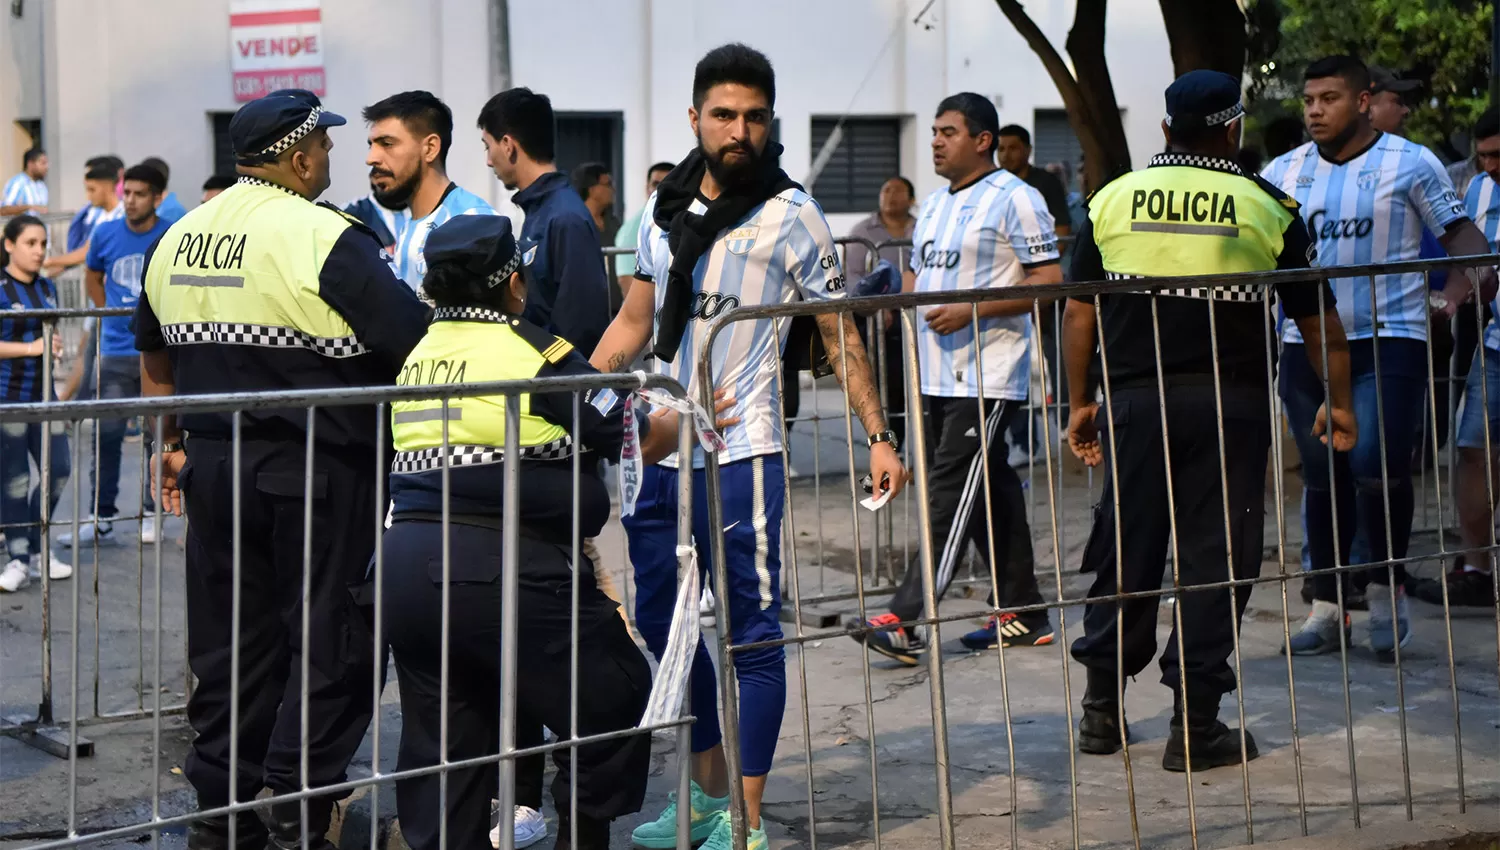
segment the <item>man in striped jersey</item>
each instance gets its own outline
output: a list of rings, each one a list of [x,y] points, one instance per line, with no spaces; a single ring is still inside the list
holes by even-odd
[[[0,216],[10,216],[28,213],[46,213],[49,200],[46,179],[49,162],[47,153],[40,148],[31,148],[23,154],[23,171],[6,182],[0,194]]]
[[[936,561],[935,591],[940,598],[953,578],[956,565],[971,541],[986,562],[995,557],[991,604],[1004,608],[1041,604],[1020,478],[1007,462],[1005,434],[1029,393],[1032,299],[980,303],[977,332],[970,303],[928,307],[916,331],[922,395],[934,452],[930,474],[931,523]],[[905,292],[934,292],[1035,286],[1062,282],[1054,221],[1040,192],[994,163],[999,124],[994,105],[984,96],[965,92],[945,98],[937,107],[932,139],[934,168],[950,185],[924,200],[914,232],[912,257],[902,285]],[[912,562],[887,612],[868,621],[880,630],[854,636],[872,650],[914,667],[927,645],[916,627],[899,625],[923,615],[921,561]],[[991,616],[985,627],[963,636],[962,643],[971,649],[1052,644],[1054,635],[1045,609]]]
[[[1482,342],[1469,369],[1458,433],[1457,508],[1463,548],[1479,548],[1491,545],[1495,511],[1490,500],[1500,495],[1500,481],[1496,475],[1500,436],[1500,323],[1500,302],[1490,305],[1494,314],[1484,329]],[[1493,252],[1500,251],[1500,115],[1493,106],[1480,117],[1474,129],[1476,158],[1483,172],[1472,179],[1464,195],[1467,214],[1483,232]],[[1472,564],[1460,555],[1446,578],[1449,605],[1487,607],[1494,604],[1493,562],[1488,555],[1479,555]],[[1423,579],[1409,584],[1413,596],[1434,604],[1443,604],[1443,580]]]
[[[455,215],[496,214],[486,201],[454,184],[446,175],[446,158],[452,143],[453,118],[449,107],[427,91],[410,91],[394,95],[363,109],[363,119],[370,125],[367,163],[375,201],[387,209],[407,208],[395,237],[394,261],[399,277],[420,295],[426,265],[422,252],[429,233]]]
[[[739,43],[711,50],[696,66],[689,118],[699,146],[666,177],[644,210],[638,241],[636,281],[591,358],[600,371],[619,371],[630,364],[655,334],[656,369],[699,393],[697,359],[713,319],[736,307],[844,297],[845,281],[829,227],[818,204],[779,168],[780,146],[769,141],[775,92],[774,74],[766,56]],[[727,389],[737,405],[723,413],[743,423],[726,431],[727,450],[719,458],[729,597],[717,600],[727,608],[735,645],[780,639],[780,546],[785,487],[782,453],[785,439],[776,379],[787,323],[761,320],[730,324],[716,339],[712,352],[714,386]],[[708,522],[702,452],[687,460],[675,456],[645,470],[633,514],[624,519],[636,581],[636,624],[658,659],[666,647],[677,584],[677,475],[692,472],[694,479],[693,529],[701,568],[710,563]],[[729,781],[720,734],[714,666],[701,640],[694,656],[691,683],[693,783],[690,800],[674,800],[660,818],[633,831],[635,844],[649,848],[676,847],[676,806],[691,805],[692,841],[708,850],[730,848]],[[761,802],[786,704],[785,654],[779,645],[735,653],[739,694],[739,733],[750,850],[764,850],[768,843],[761,825]],[[899,493],[907,478],[879,405],[877,386],[850,315],[826,313],[816,318],[830,361],[870,439],[870,472],[885,489]]]
[[[1285,354],[1279,387],[1298,447],[1307,491],[1307,528],[1313,569],[1328,569],[1347,562],[1356,527],[1364,530],[1371,563],[1406,557],[1413,514],[1412,445],[1426,390],[1429,305],[1424,274],[1414,273],[1331,279],[1341,319],[1349,336],[1355,413],[1362,436],[1351,452],[1330,461],[1326,447],[1311,436],[1315,412],[1324,399],[1324,387],[1306,358],[1301,333],[1290,323],[1284,329]],[[1314,62],[1304,73],[1304,120],[1313,140],[1276,159],[1264,171],[1265,178],[1299,202],[1316,247],[1319,267],[1418,259],[1423,227],[1437,234],[1450,255],[1485,254],[1490,246],[1468,216],[1439,160],[1427,149],[1398,136],[1381,133],[1369,123],[1370,79],[1367,67],[1357,58],[1339,55]],[[1412,638],[1404,590],[1405,569],[1399,566],[1369,571],[1370,643],[1379,658],[1389,661]],[[1348,629],[1348,617],[1339,610],[1337,576],[1316,575],[1313,613],[1285,649],[1296,655],[1338,651],[1340,628]],[[1473,293],[1471,276],[1454,276],[1432,303],[1443,322]],[[1494,269],[1487,267],[1473,276],[1487,296],[1493,295]],[[1395,577],[1395,605],[1389,586]]]

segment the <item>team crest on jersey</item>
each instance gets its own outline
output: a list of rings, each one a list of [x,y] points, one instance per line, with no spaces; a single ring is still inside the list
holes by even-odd
[[[1383,172],[1379,169],[1364,170],[1359,172],[1356,179],[1357,187],[1362,191],[1371,191],[1377,186]]]
[[[747,254],[754,244],[758,235],[759,227],[754,225],[734,229],[725,235],[725,247],[729,252],[740,255]]]
[[[977,209],[976,205],[968,205],[959,209],[956,218],[956,222],[957,226],[962,227],[966,226],[972,219]]]

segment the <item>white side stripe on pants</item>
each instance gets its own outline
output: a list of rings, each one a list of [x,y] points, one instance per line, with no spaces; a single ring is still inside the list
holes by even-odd
[[[768,558],[769,544],[768,538],[764,480],[764,457],[754,457],[752,461],[752,524],[755,534],[755,569],[759,584],[760,610],[768,610],[773,603],[772,588],[772,579],[768,567]]]
[[[951,580],[959,555],[963,550],[963,544],[976,493],[984,477],[985,446],[994,448],[999,429],[999,424],[1009,402],[1002,400],[990,412],[986,425],[986,442],[976,449],[964,487],[958,508],[948,534],[939,564],[935,584],[940,592]]]

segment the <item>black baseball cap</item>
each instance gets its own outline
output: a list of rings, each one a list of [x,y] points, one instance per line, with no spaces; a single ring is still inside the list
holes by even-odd
[[[528,265],[535,254],[534,246],[529,243],[518,245],[513,235],[510,218],[499,215],[465,215],[454,217],[432,231],[423,247],[423,255],[429,269],[440,264],[454,264],[476,277],[488,279],[490,287],[505,282],[523,264]]]
[[[229,135],[238,163],[242,165],[257,165],[271,162],[316,129],[347,124],[345,117],[323,109],[319,98],[310,91],[295,89],[276,90],[242,106],[230,120]]]
[[[1226,124],[1244,114],[1239,79],[1221,72],[1201,69],[1188,72],[1179,77],[1165,91],[1166,123],[1173,128],[1208,127]]]
[[[1420,81],[1402,79],[1394,72],[1380,66],[1370,65],[1368,69],[1371,82],[1371,93],[1376,94],[1387,91],[1398,93],[1406,93],[1421,87]]]

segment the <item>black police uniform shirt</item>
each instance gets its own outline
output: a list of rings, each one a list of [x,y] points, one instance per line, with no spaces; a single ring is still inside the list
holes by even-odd
[[[496,527],[503,514],[505,423],[503,396],[450,398],[446,411],[440,401],[398,402],[391,406],[396,438],[390,485],[394,519],[410,518],[431,519],[441,516],[446,443],[450,519]],[[403,386],[481,382],[599,374],[570,343],[520,318],[484,307],[438,308],[428,334],[411,354],[398,382]],[[571,542],[575,475],[573,457],[574,393],[566,392],[521,394],[520,524],[525,537],[563,545]],[[577,483],[581,537],[595,537],[610,518],[610,498],[598,470],[597,458],[618,459],[623,441],[624,394],[601,388],[584,392],[577,407],[583,451]],[[642,437],[650,433],[647,419],[640,422]]]
[[[1070,274],[1075,282],[1136,277],[1178,277],[1307,268],[1316,255],[1295,201],[1256,175],[1246,175],[1234,162],[1180,152],[1156,155],[1147,169],[1124,174],[1101,188],[1089,198],[1089,217],[1078,236]],[[1217,359],[1222,384],[1268,391],[1268,318],[1264,285],[1234,285],[1210,289],[1188,285],[1157,290],[1156,317],[1164,376],[1212,377],[1215,362],[1209,313],[1211,303],[1218,342]],[[1099,310],[1112,389],[1157,385],[1157,331],[1153,327],[1153,299],[1147,294],[1117,293],[1100,295]],[[1335,303],[1325,283],[1311,279],[1276,284],[1275,295],[1290,320],[1317,315],[1321,288],[1328,309]],[[1090,379],[1098,383],[1102,358],[1094,358]],[[1073,299],[1093,305],[1094,295],[1079,295]]]
[[[267,182],[243,178],[210,203],[196,208],[171,227],[146,254],[143,289],[132,324],[138,351],[168,351],[178,394],[271,391],[393,384],[407,354],[423,336],[429,311],[397,277],[374,233],[350,216]],[[368,450],[376,445],[376,416],[372,406],[318,406],[314,423],[317,443],[330,449]],[[241,414],[242,435],[248,439],[303,440],[308,428],[306,408],[244,410]],[[231,438],[231,413],[184,414],[180,424],[192,437]]]

